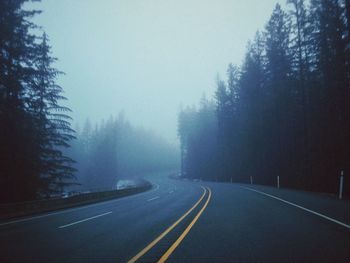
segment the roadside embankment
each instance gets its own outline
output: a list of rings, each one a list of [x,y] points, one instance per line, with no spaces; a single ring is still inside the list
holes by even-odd
[[[47,199],[31,201],[16,203],[6,204],[0,204],[0,219],[6,219],[47,212],[78,206],[99,202],[122,197],[139,193],[146,191],[152,188],[152,184],[147,181],[143,181],[143,183],[136,186],[122,189],[107,191],[84,193],[64,198],[59,198]]]

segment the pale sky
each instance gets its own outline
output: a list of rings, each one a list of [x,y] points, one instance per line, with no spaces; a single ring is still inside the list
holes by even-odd
[[[216,75],[225,76],[227,66],[230,62],[240,65],[245,53],[247,41],[253,38],[257,29],[262,29],[268,20],[276,3],[284,4],[286,1],[268,0],[42,0],[42,2],[30,5],[44,10],[42,14],[36,17],[34,21],[46,31],[50,39],[54,55],[60,60],[55,66],[67,74],[58,79],[69,100],[68,104],[73,111],[72,116],[75,122],[82,124],[88,116],[93,121],[105,119],[124,110],[126,116],[134,125],[153,130],[173,143],[177,141],[176,129],[178,112],[181,105],[192,105],[198,102],[203,93],[212,96],[214,92]]]

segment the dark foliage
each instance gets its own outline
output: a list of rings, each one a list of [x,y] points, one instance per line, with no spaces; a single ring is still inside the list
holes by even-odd
[[[232,179],[239,182],[249,182],[251,175],[256,183],[276,185],[276,176],[280,176],[281,184],[285,186],[318,191],[337,192],[341,170],[345,175],[345,192],[350,193],[350,103],[350,67],[349,0],[312,0],[307,7],[303,0],[287,0],[290,11],[286,12],[277,4],[262,34],[257,32],[256,38],[249,45],[243,65],[239,68],[229,65],[227,82],[218,81],[216,96],[216,109],[210,108],[211,116],[216,112],[216,121],[209,121],[199,118],[205,110],[201,107],[198,111],[187,109],[179,114],[179,133],[181,144],[183,164],[183,174],[193,178],[203,177],[225,181]],[[212,168],[202,170],[203,165]]]
[[[62,154],[61,149],[69,146],[69,142],[73,137],[73,131],[70,127],[69,118],[65,113],[68,109],[59,105],[59,101],[65,98],[61,95],[63,89],[54,82],[60,72],[53,68],[52,63],[56,60],[51,57],[46,34],[40,37],[33,34],[39,30],[34,24],[30,22],[30,18],[41,12],[38,11],[26,11],[22,7],[26,0],[2,0],[0,4],[0,184],[2,188],[0,196],[1,202],[28,200],[49,195],[50,193],[59,191],[73,175],[74,170],[71,166],[72,160]]]

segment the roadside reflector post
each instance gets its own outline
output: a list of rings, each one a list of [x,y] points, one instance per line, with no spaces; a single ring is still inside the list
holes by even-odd
[[[278,175],[277,177],[277,187],[279,190],[280,186],[280,179]]]
[[[232,178],[231,176],[230,182],[232,183]]]
[[[252,186],[253,182],[253,178],[254,177],[250,176],[250,183]]]
[[[339,185],[339,197],[340,201],[342,199],[343,191],[343,186],[344,176],[344,172],[342,169],[341,173]]]

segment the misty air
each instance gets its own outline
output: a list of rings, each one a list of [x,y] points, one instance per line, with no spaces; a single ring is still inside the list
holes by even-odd
[[[0,0],[0,262],[180,262],[350,262],[350,0],[102,0]]]

